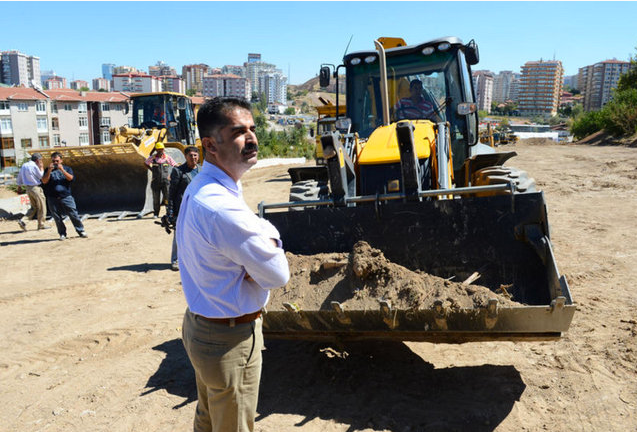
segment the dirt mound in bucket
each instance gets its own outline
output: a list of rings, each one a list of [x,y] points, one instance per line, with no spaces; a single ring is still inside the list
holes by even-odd
[[[284,288],[272,291],[269,306],[270,310],[281,310],[284,302],[293,303],[303,310],[329,310],[331,301],[337,301],[347,310],[364,310],[379,309],[379,300],[388,300],[395,309],[430,309],[438,299],[445,307],[453,310],[486,307],[489,299],[496,298],[501,307],[511,307],[519,304],[512,300],[504,288],[502,294],[497,294],[486,287],[450,281],[424,272],[412,271],[387,259],[380,250],[372,248],[368,243],[361,241],[354,245],[351,253],[333,253],[309,255],[286,254],[290,265],[291,279]]]

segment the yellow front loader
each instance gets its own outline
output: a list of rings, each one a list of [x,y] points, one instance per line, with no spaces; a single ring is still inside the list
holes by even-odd
[[[61,147],[45,150],[40,150],[47,165],[53,152],[61,152],[64,163],[73,169],[75,177],[72,189],[80,214],[99,215],[119,215],[136,214],[140,216],[152,211],[152,195],[150,189],[150,174],[144,163],[154,150],[156,142],[162,142],[166,148],[166,153],[182,164],[185,160],[183,153],[186,146],[196,146],[201,150],[200,140],[196,136],[195,119],[191,100],[185,95],[169,92],[132,94],[132,124],[110,128],[111,143],[100,145]]]

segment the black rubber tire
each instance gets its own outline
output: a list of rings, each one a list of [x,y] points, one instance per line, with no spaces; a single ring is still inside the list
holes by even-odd
[[[313,201],[323,199],[327,199],[329,195],[329,191],[327,183],[328,182],[315,180],[305,180],[294,183],[291,187],[289,197],[289,201],[293,202],[296,201]],[[302,210],[307,207],[291,207],[291,210]]]
[[[472,185],[476,186],[481,185],[487,185],[502,184],[512,182],[516,185],[516,193],[523,193],[536,192],[537,190],[535,181],[533,178],[529,177],[527,172],[514,167],[504,166],[493,166],[481,169],[475,172],[472,179]]]

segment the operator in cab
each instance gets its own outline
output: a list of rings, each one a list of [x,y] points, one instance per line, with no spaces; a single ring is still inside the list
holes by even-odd
[[[439,116],[437,115],[434,103],[423,95],[423,83],[419,79],[415,79],[410,82],[410,97],[401,98],[394,106],[394,115],[397,120],[412,119],[428,119],[436,123],[441,121]]]

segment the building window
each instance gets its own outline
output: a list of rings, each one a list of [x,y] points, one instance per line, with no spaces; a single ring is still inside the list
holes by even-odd
[[[49,147],[49,138],[46,136],[42,136],[38,137],[38,143],[40,148],[45,148]]]
[[[15,147],[13,138],[9,137],[2,137],[4,138],[0,138],[0,148],[5,149],[12,149]]]
[[[103,103],[105,102],[101,103],[101,111],[109,111],[110,109],[110,104],[108,103]]]
[[[46,132],[48,131],[47,118],[45,117],[37,117],[36,121],[37,123],[37,131],[40,132]]]
[[[82,145],[88,145],[89,143],[89,134],[87,133],[80,133],[79,136],[79,144]]]
[[[64,104],[64,110],[67,111],[72,111],[72,105],[70,104]]]
[[[78,105],[78,112],[81,113],[86,113],[87,111],[87,103],[85,102],[80,102]]]
[[[28,106],[27,103],[21,102],[19,103],[18,104],[18,111],[23,111],[23,112],[28,110]]]
[[[21,140],[21,145],[23,149],[32,148],[32,140],[29,138],[24,138],[22,139]]]
[[[101,117],[100,122],[100,126],[111,126],[111,121],[110,117]]]
[[[0,132],[5,133],[12,133],[12,123],[10,118],[3,118],[1,119],[0,120]]]
[[[80,116],[79,119],[79,125],[80,129],[87,129],[88,127],[88,117]]]
[[[11,167],[15,167],[16,165],[15,157],[11,156],[6,156],[4,157],[0,157],[0,167],[3,168]]]
[[[123,111],[123,105],[121,104],[115,104],[114,107],[115,111]]]
[[[59,119],[57,117],[53,117],[55,118],[52,118],[52,130],[59,130]]]
[[[54,134],[53,137],[53,143],[54,147],[58,147],[61,146],[60,135],[58,134]]]
[[[109,131],[102,131],[101,136],[102,145],[103,144],[107,144],[111,142],[111,138],[110,133]]]
[[[10,109],[10,105],[9,102],[5,101],[0,101],[0,112],[5,113],[3,114],[8,114]]]
[[[52,113],[58,113],[58,110],[57,103],[53,102],[51,105],[51,109]]]
[[[39,113],[46,113],[46,101],[37,101],[36,104],[36,112]]]

